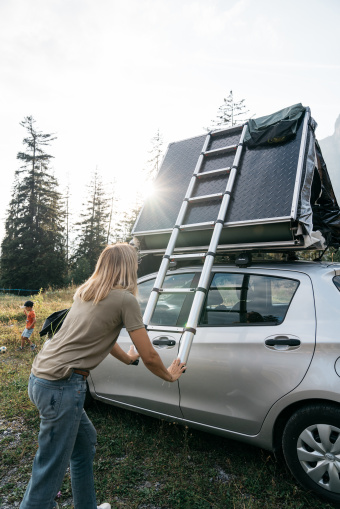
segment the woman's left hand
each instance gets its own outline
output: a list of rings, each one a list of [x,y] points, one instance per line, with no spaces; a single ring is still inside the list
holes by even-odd
[[[133,345],[132,345],[127,353],[128,356],[131,357],[131,363],[132,363],[139,359],[140,356],[136,351]]]

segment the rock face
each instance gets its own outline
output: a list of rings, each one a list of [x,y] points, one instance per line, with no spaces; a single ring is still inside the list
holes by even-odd
[[[323,156],[325,160],[332,184],[338,203],[340,203],[340,114],[336,121],[335,126],[335,130],[332,136],[327,137],[319,141]]]

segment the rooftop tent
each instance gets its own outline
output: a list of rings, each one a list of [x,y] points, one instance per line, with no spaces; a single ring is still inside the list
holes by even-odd
[[[311,116],[309,108],[298,104],[265,117],[249,120],[243,143],[240,143],[242,126],[219,130],[170,144],[156,179],[154,195],[146,201],[134,227],[133,234],[139,239],[141,251],[158,254],[164,252],[174,226],[180,226],[175,252],[188,252],[206,248],[209,244],[213,228],[220,212],[221,200],[226,192],[230,195],[217,251],[264,250],[319,249],[340,244],[340,212],[320,149],[315,137],[316,123]],[[190,203],[181,225],[175,225],[184,199]],[[236,166],[234,153],[241,145],[241,155]],[[231,192],[227,191],[230,178],[234,179]],[[189,185],[192,189],[191,197],[188,201],[186,196]]]

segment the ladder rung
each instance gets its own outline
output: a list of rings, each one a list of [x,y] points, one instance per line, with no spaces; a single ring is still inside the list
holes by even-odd
[[[222,174],[226,174],[230,173],[231,169],[231,167],[225,167],[227,168],[223,168],[209,171],[200,173],[197,174],[197,178],[199,179],[212,177],[217,176]]]
[[[232,134],[237,133],[243,129],[244,125],[242,124],[243,125],[239,125],[231,127],[223,128],[219,130],[215,130],[210,133],[211,136],[214,137],[221,136],[225,134]]]
[[[163,288],[159,288],[158,291],[160,293],[182,293],[194,293],[196,290],[196,288],[175,288],[171,289]]]
[[[214,226],[215,222],[213,221],[209,221],[211,222],[198,223],[184,224],[180,226],[180,230],[187,230],[191,231],[206,229],[210,229]]]
[[[225,153],[234,151],[237,149],[238,145],[236,144],[237,145],[232,145],[219,148],[204,152],[203,156],[213,156]]]
[[[170,258],[170,260],[184,260],[197,259],[204,258],[206,255],[206,253],[192,253],[188,254],[184,254],[172,255]]]
[[[224,195],[224,193],[215,193],[217,194],[206,195],[195,197],[188,199],[189,203],[198,203],[204,201],[208,201],[216,199],[221,199]]]

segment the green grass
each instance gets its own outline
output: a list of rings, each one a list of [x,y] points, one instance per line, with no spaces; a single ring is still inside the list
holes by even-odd
[[[298,487],[282,463],[276,461],[273,455],[263,450],[177,425],[95,402],[87,412],[98,432],[98,443],[94,466],[98,503],[109,501],[113,508],[136,509],[289,509],[327,509],[332,507],[318,500]],[[2,390],[0,396],[0,506],[15,507],[15,502],[20,502],[29,479],[33,459],[36,451],[39,420],[38,412],[27,397],[27,380],[35,353],[26,349],[23,353],[16,350],[20,343],[20,336],[25,324],[25,317],[20,309],[21,299],[0,298],[1,323],[0,328],[1,345],[7,346],[7,353],[0,357],[0,382]],[[37,325],[33,340],[40,348],[42,343],[37,332],[48,315],[53,312],[71,306],[74,289],[61,292],[51,292],[33,297],[36,303]],[[72,497],[69,473],[66,472],[59,500],[61,507],[72,509]]]

